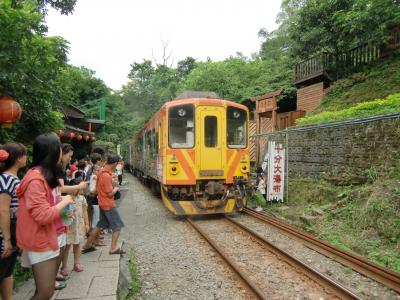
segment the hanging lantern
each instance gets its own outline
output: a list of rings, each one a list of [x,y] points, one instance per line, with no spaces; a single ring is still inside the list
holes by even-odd
[[[92,136],[91,139],[91,141],[95,141],[96,139],[96,137]]]
[[[60,137],[64,136],[64,131],[60,129],[60,130],[57,131],[57,135]]]
[[[86,135],[83,137],[85,141],[88,141],[90,138],[90,136]]]
[[[68,132],[67,134],[67,138],[72,139],[75,135],[75,133],[73,132]]]
[[[8,96],[0,96],[0,119],[1,127],[6,128],[11,128],[13,123],[17,122],[20,118],[22,114],[22,109],[21,107],[12,97]]]
[[[81,141],[83,137],[81,136],[83,135],[77,135],[76,138],[77,141]]]

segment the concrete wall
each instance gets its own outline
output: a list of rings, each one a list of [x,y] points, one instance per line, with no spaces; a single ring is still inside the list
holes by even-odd
[[[366,119],[332,124],[331,125],[297,128],[272,133],[259,138],[263,144],[268,140],[274,140],[288,145],[289,177],[294,176],[300,176],[313,177],[321,175],[322,172],[339,175],[344,173],[356,175],[363,174],[373,166],[385,166],[389,167],[400,162],[400,114],[395,114]]]

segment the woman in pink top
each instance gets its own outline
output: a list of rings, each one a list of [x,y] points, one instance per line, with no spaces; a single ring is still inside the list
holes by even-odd
[[[59,254],[59,247],[56,229],[54,224],[55,220],[60,220],[61,210],[73,201],[70,196],[63,197],[61,201],[56,204],[51,191],[59,185],[56,174],[56,165],[61,159],[61,146],[59,138],[55,135],[51,134],[43,134],[36,138],[33,145],[33,153],[32,164],[17,190],[17,195],[20,199],[20,204],[18,212],[17,233],[17,243],[18,247],[24,250],[24,256],[32,266],[36,287],[35,295],[31,299],[37,300],[50,299],[54,292],[55,282],[57,270],[57,261]]]

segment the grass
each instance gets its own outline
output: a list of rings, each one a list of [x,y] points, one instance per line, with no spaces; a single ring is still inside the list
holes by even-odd
[[[137,271],[136,258],[134,250],[132,249],[130,253],[129,266],[129,268],[131,276],[131,284],[129,288],[129,292],[128,293],[124,299],[128,300],[129,299],[134,299],[139,295],[141,287],[141,284],[138,277]]]
[[[303,117],[297,121],[297,125],[301,125],[318,124],[324,123],[341,121],[356,118],[360,118],[372,116],[376,115],[380,115],[392,113],[400,113],[400,93],[399,93],[388,96],[388,97],[384,99],[376,99],[372,101],[364,102],[349,108],[338,111],[327,111],[312,115]]]
[[[353,252],[363,256],[376,263],[400,273],[400,166],[395,166],[398,172],[388,172],[382,168],[375,168],[373,176],[374,180],[366,180],[366,183],[357,185],[335,185],[335,182],[323,178],[313,179],[296,178],[291,180],[289,187],[289,202],[285,203],[289,208],[281,211],[278,205],[267,206],[266,210],[274,214],[292,220],[293,224],[345,250]],[[311,224],[304,224],[300,218],[303,214],[317,216],[316,220]],[[313,214],[316,208],[323,211],[323,215]]]
[[[22,268],[20,262],[20,257],[19,257],[16,264],[13,272],[14,282],[14,288],[18,287],[19,286],[29,279],[33,277],[33,274],[31,268]]]
[[[369,64],[364,67],[364,69],[345,78],[336,81],[329,87],[327,95],[319,107],[314,112],[314,114],[326,111],[335,111],[342,110],[367,101],[384,98],[392,94],[400,93],[400,54],[397,54],[382,60],[378,60],[373,65]]]

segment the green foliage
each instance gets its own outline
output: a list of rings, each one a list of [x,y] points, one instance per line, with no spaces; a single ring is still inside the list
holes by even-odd
[[[291,86],[291,69],[282,61],[278,62],[271,59],[262,59],[258,57],[250,60],[240,57],[232,57],[220,62],[212,62],[210,61],[198,63],[197,67],[191,72],[185,81],[181,90],[203,90],[214,91],[222,98],[238,101],[262,94],[268,91],[272,91],[281,88]]]
[[[286,27],[286,31],[290,39],[290,51],[293,56],[305,59],[321,52],[326,52],[336,54],[350,49],[364,43],[379,44],[387,39],[387,30],[395,26],[400,24],[400,7],[397,0],[334,0],[330,1],[306,0],[300,2],[291,13],[285,18],[283,23]]]
[[[105,146],[108,150],[109,151],[116,152],[116,144],[112,143],[114,142],[109,141],[101,140],[100,139],[95,142],[95,145]]]
[[[345,120],[355,118],[359,118],[377,115],[392,113],[396,113],[400,112],[400,93],[391,95],[384,99],[375,99],[377,100],[361,103],[350,108],[335,112],[331,111],[322,112],[314,115],[307,116],[298,120],[296,124],[300,125],[317,124]]]
[[[330,87],[326,96],[321,104],[313,113],[314,114],[324,111],[335,111],[344,109],[355,105],[356,104],[378,98],[384,98],[391,94],[400,93],[400,85],[398,84],[400,81],[400,55],[395,55],[386,59],[377,61],[375,64],[366,66],[365,70],[351,75],[346,78],[335,81],[331,87]]]
[[[58,78],[58,84],[63,87],[64,91],[65,91],[63,99],[64,103],[70,103],[78,106],[79,107],[84,105],[84,110],[95,108],[97,114],[98,110],[98,103],[96,102],[90,105],[91,100],[97,100],[109,94],[109,89],[101,79],[94,77],[95,72],[84,67],[77,67],[69,65],[61,70],[61,74]],[[98,118],[98,115],[94,116]]]
[[[131,276],[131,286],[130,284],[128,295],[124,298],[127,299],[134,299],[139,293],[141,288],[141,284],[139,280],[137,271],[136,258],[134,250],[131,250],[129,262],[129,268]]]
[[[67,15],[73,12],[77,0],[62,0],[64,1],[56,0],[32,0],[34,1],[28,0],[10,0],[9,2],[13,8],[20,8],[25,4],[30,2],[34,2],[40,9],[44,15],[47,11],[46,6],[49,5],[53,8],[60,11],[61,14]]]
[[[299,178],[292,178],[289,182],[289,202],[284,205],[289,205],[289,209],[285,211],[272,207],[267,208],[270,212],[290,218],[294,223],[315,234],[321,238],[345,250],[355,252],[368,258],[395,271],[400,271],[400,256],[397,248],[400,241],[400,204],[398,200],[400,196],[399,179],[399,166],[395,165],[396,173],[389,172],[386,168],[376,167],[371,171],[375,180],[367,183],[355,186],[336,186],[333,181],[327,181],[323,179]],[[317,208],[324,213],[317,216],[317,220],[311,225],[300,222],[300,216],[313,214],[313,208]]]
[[[21,267],[20,259],[18,258],[13,272],[13,276],[15,281],[14,287],[18,287],[19,285],[23,283],[29,279],[33,277],[33,273],[31,268],[25,268]]]
[[[2,1],[0,5],[0,27],[4,29],[0,31],[0,94],[13,96],[21,105],[24,111],[20,122],[10,131],[0,130],[0,141],[15,140],[16,138],[23,143],[31,141],[37,134],[54,130],[59,126],[59,116],[53,112],[60,110],[63,103],[63,87],[56,83],[62,69],[66,65],[67,57],[67,42],[59,37],[45,37],[45,31],[44,20],[39,7],[32,1],[21,2],[16,8],[11,7],[10,1]]]

